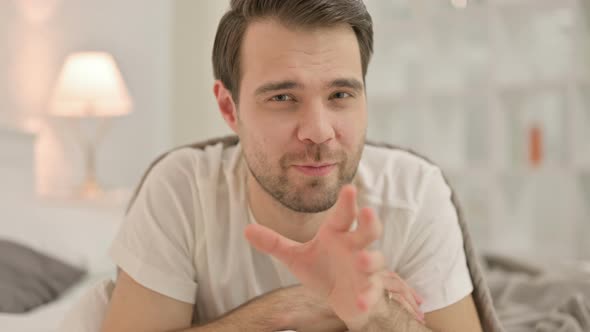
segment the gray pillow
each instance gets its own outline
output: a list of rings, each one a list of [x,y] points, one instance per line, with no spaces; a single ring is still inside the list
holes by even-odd
[[[59,297],[62,293],[85,275],[85,271],[56,259],[43,254],[20,244],[7,240],[0,239],[0,312],[7,313],[24,313]]]

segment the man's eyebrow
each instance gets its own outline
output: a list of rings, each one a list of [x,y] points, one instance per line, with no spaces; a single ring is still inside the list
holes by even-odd
[[[271,82],[264,84],[256,89],[255,94],[256,95],[262,95],[271,92],[275,91],[291,89],[302,88],[302,85],[294,81],[290,81],[289,80],[285,81]]]
[[[303,85],[295,81],[289,80],[284,81],[270,82],[262,85],[255,90],[255,95],[262,95],[271,92],[283,90],[303,88]],[[358,92],[362,91],[364,88],[364,84],[356,78],[340,78],[333,81],[327,84],[327,88],[350,88]]]
[[[328,84],[328,88],[350,88],[358,92],[362,91],[364,88],[364,84],[355,78],[340,78],[342,79],[337,79],[333,81]]]

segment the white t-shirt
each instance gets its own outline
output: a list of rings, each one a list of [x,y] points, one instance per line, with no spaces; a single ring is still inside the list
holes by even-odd
[[[253,298],[278,288],[298,283],[294,276],[281,264],[269,256],[260,253],[250,246],[243,234],[246,225],[255,222],[248,206],[245,186],[248,169],[239,144],[225,148],[220,144],[208,146],[205,150],[185,148],[173,152],[156,164],[147,177],[110,250],[110,254],[115,263],[141,285],[172,298],[196,305],[201,322],[212,320]],[[473,288],[466,264],[461,233],[456,212],[450,198],[451,193],[442,176],[439,168],[407,152],[367,145],[364,150],[354,182],[358,189],[358,207],[372,207],[383,224],[383,237],[372,245],[385,255],[388,269],[396,272],[425,299],[422,310],[428,312],[451,305],[471,293]]]

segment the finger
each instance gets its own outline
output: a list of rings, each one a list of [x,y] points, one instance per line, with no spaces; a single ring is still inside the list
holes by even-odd
[[[402,287],[402,289],[401,293],[397,293],[401,295],[402,295],[406,302],[408,304],[412,307],[412,311],[419,317],[423,320],[424,315],[419,306],[416,302],[412,294],[408,288],[404,287]]]
[[[383,254],[379,251],[374,251],[362,250],[357,256],[357,266],[360,271],[371,274],[379,271],[383,269],[385,264],[385,260]]]
[[[418,304],[422,304],[424,301],[422,297],[411,287],[396,273],[394,272],[388,272],[387,275],[392,278],[398,279],[403,285],[409,289],[413,296],[415,300]]]
[[[296,242],[286,238],[270,229],[261,225],[256,224],[252,224],[247,226],[244,232],[245,236],[251,245],[261,252],[272,255],[273,256],[287,265],[289,265],[291,249],[300,244]]]
[[[382,231],[382,227],[381,223],[377,218],[374,212],[369,208],[363,208],[360,213],[359,220],[358,228],[352,233],[352,237],[354,245],[358,248],[365,248],[374,241],[378,239],[381,235]]]
[[[365,312],[375,305],[379,301],[383,295],[383,284],[381,278],[375,275],[370,278],[369,282],[369,286],[362,290],[357,297],[357,307],[363,312]]]
[[[412,306],[408,303],[404,297],[397,293],[390,293],[390,297],[398,303],[410,314],[416,319],[421,322],[424,322],[424,317],[422,313],[420,312],[416,312]]]
[[[413,296],[414,296],[415,301],[420,305],[424,302],[423,298],[412,288],[410,286],[410,291],[411,291]]]
[[[401,295],[419,316],[423,316],[423,312],[421,311],[420,307],[415,298],[411,288],[400,278],[390,277],[384,278],[384,288],[389,291],[393,292],[393,293]]]
[[[384,287],[385,289],[389,291],[397,293],[401,293],[403,286],[403,285],[396,280],[388,276],[387,276],[383,279]]]
[[[358,214],[356,200],[356,188],[352,185],[344,185],[340,191],[338,200],[335,205],[333,213],[327,224],[328,226],[337,231],[344,232],[348,232],[352,223]]]

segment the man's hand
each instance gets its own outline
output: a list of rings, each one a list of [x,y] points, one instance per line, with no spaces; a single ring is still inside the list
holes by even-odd
[[[336,316],[325,300],[315,295],[309,290],[302,286],[295,286],[289,293],[289,297],[295,297],[285,300],[292,303],[288,306],[292,309],[289,318],[289,325],[299,332],[313,332],[318,331],[327,332],[331,331],[340,332],[348,330],[344,322]],[[419,306],[423,301],[419,295],[400,277],[396,273],[388,271],[382,271],[381,276],[387,293],[390,294],[389,299],[398,303],[398,309],[404,309],[416,319],[424,324],[424,314],[420,311]]]
[[[245,231],[245,235],[252,245],[260,251],[272,255],[285,264],[289,269],[305,287],[327,300],[334,313],[350,327],[350,324],[357,326],[362,325],[368,318],[368,311],[382,299],[384,287],[381,272],[384,267],[384,257],[379,251],[367,251],[367,246],[381,236],[382,226],[371,209],[365,208],[358,213],[356,203],[356,189],[351,185],[347,185],[342,188],[337,202],[328,218],[311,241],[302,244],[288,239],[269,229],[257,224],[249,225]],[[358,215],[358,228],[350,232],[350,226]]]
[[[382,273],[384,286],[390,299],[396,301],[419,321],[425,324],[425,318],[424,313],[420,310],[420,306],[423,302],[423,299],[398,275],[395,272],[385,271]]]

